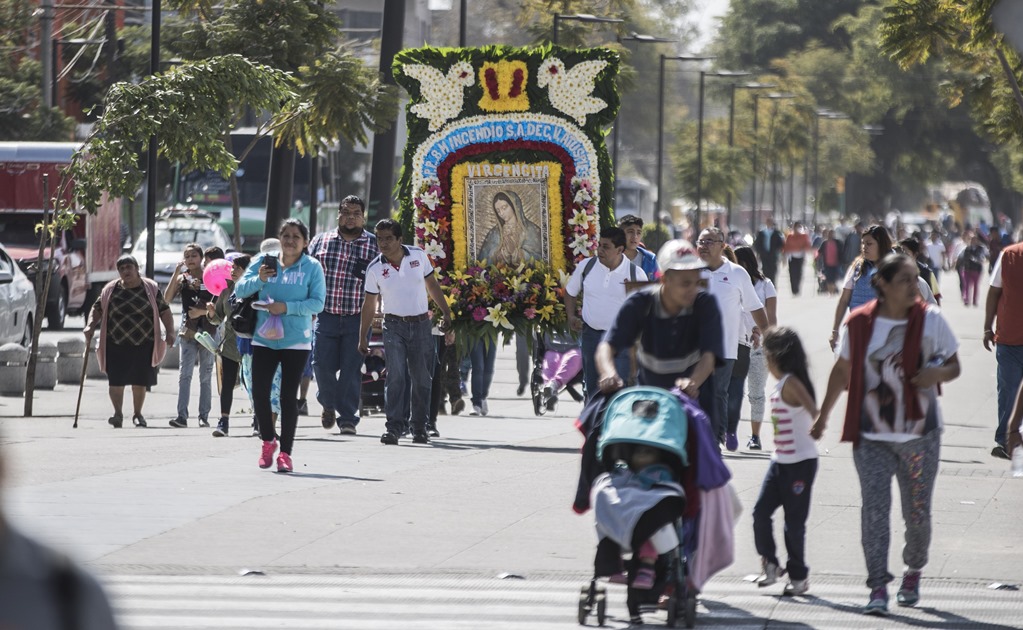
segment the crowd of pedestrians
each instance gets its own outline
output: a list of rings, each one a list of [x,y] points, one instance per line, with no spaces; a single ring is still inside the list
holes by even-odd
[[[964,305],[978,305],[979,284],[996,237],[969,230],[951,238],[939,233],[894,236],[884,225],[807,229],[797,223],[786,234],[769,221],[744,244],[734,246],[716,226],[702,230],[694,241],[670,240],[655,254],[642,246],[642,219],[628,216],[600,231],[596,255],[576,266],[565,287],[566,330],[538,339],[542,405],[554,410],[560,393],[580,371],[587,398],[635,384],[682,389],[707,412],[719,450],[738,451],[742,400],[748,395],[751,411],[747,450],[763,450],[765,420],[773,436],[773,453],[754,512],[754,538],[764,566],[757,585],[766,588],[787,574],[786,595],[801,595],[810,589],[804,538],[817,466],[816,440],[823,435],[840,393],[848,390],[841,440],[851,442],[863,499],[861,530],[870,594],[864,613],[884,614],[888,605],[891,478],[895,476],[906,512],[905,570],[896,597],[900,605],[915,605],[930,543],[930,502],[935,483],[942,423],[937,386],[959,376],[958,340],[938,309],[940,273],[958,272]],[[358,433],[364,360],[374,333],[382,337],[386,364],[384,445],[396,445],[404,435],[421,445],[440,435],[436,422],[447,398],[453,415],[464,410],[463,394],[470,393],[472,415],[486,417],[497,348],[493,343],[472,343],[461,355],[453,349],[452,314],[425,251],[404,242],[401,224],[386,218],[367,231],[363,201],[351,195],[340,203],[336,228],[311,238],[303,222],[289,218],[258,255],[228,254],[233,274],[216,300],[203,284],[203,264],[225,256],[189,244],[165,294],[139,275],[137,262],[127,256],[118,261],[119,279],[107,285],[86,327],[86,337],[100,333],[100,360],[110,379],[113,427],[122,426],[123,387],[133,386],[135,425],[146,426],[141,404],[167,345],[180,347],[179,392],[174,428],[188,426],[191,377],[198,363],[200,387],[197,423],[209,426],[213,366],[219,362],[220,416],[214,436],[228,436],[234,384],[241,381],[250,395],[261,446],[258,467],[291,472],[295,432],[310,372],[315,373],[322,426],[348,436]],[[1023,341],[1013,323],[1023,308],[1023,246],[998,241],[985,308],[984,345],[998,357],[998,418],[993,456],[1009,458],[1023,414]],[[793,330],[778,325],[777,272],[787,265],[792,297],[799,297],[806,268],[816,273],[819,294],[838,295],[830,344],[837,354],[819,410],[802,342]],[[784,510],[788,562],[781,563],[771,531],[772,513]],[[234,331],[246,304],[255,312],[252,332]],[[180,295],[182,318],[175,327],[167,303]],[[195,338],[214,331],[219,342],[211,353]],[[519,395],[525,392],[531,360],[519,378]],[[765,391],[768,372],[778,381],[770,396]]]

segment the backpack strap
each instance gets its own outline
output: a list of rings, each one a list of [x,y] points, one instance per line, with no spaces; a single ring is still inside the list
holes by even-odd
[[[597,257],[593,255],[587,262],[583,269],[581,276],[581,286],[580,290],[582,290],[585,280],[587,276],[592,270],[594,266],[597,261]]]

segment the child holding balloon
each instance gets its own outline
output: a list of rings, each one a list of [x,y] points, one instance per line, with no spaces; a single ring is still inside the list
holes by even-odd
[[[169,426],[176,428],[187,427],[188,409],[192,378],[197,357],[199,365],[200,395],[199,399],[198,422],[200,427],[209,427],[208,417],[211,406],[211,380],[215,357],[212,353],[205,351],[194,338],[198,331],[212,332],[215,328],[206,318],[206,305],[213,297],[202,281],[204,252],[201,246],[190,242],[184,249],[182,263],[177,266],[165,293],[165,300],[169,303],[180,293],[182,306],[182,315],[179,333],[179,368],[177,414]],[[209,255],[223,257],[223,253],[218,249]]]

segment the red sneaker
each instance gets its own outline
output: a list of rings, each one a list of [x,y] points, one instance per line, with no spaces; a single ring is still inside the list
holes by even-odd
[[[272,464],[277,447],[277,443],[274,439],[273,441],[264,441],[262,444],[262,452],[258,462],[259,467],[263,469],[269,468]]]
[[[281,452],[276,459],[277,467],[277,471],[283,473],[291,473],[293,470],[292,462],[289,454]]]

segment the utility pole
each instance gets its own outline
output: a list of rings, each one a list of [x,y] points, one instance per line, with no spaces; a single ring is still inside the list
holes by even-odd
[[[50,108],[54,106],[52,86],[54,82],[53,63],[53,25],[54,13],[53,0],[41,0],[42,15],[41,22],[40,61],[42,68],[42,89],[45,108]]]
[[[155,271],[155,234],[157,194],[158,142],[155,135],[150,137],[148,145],[147,162],[146,219],[147,236],[146,247],[146,277],[153,279]],[[160,72],[160,34],[162,7],[161,0],[152,0],[152,12],[150,64],[150,75],[154,75]]]
[[[387,131],[374,135],[367,219],[373,221],[389,217],[392,206],[392,189],[394,184],[395,150],[397,138],[397,125],[392,125]],[[385,0],[382,25],[379,70],[382,82],[386,84],[394,85],[391,67],[394,56],[402,49],[405,20],[405,0]]]

